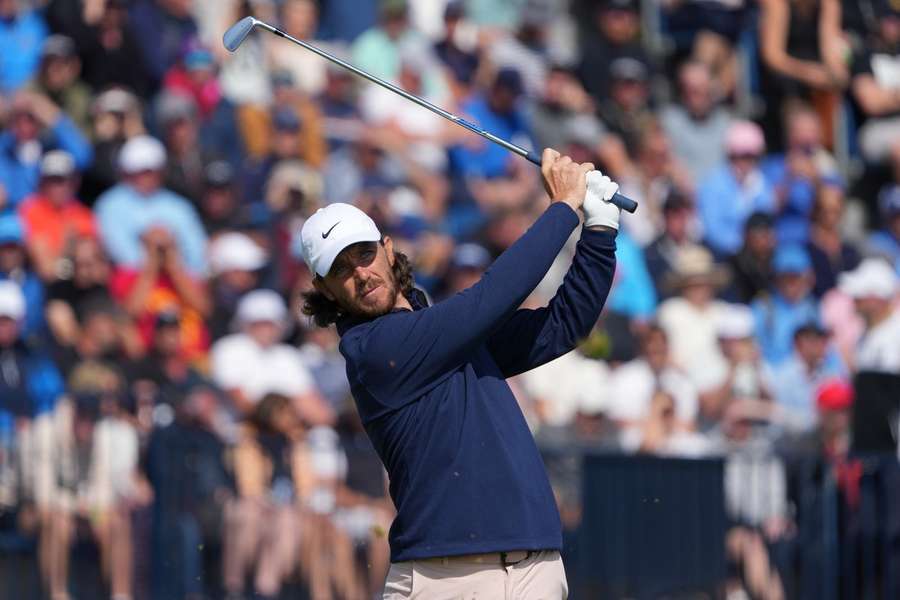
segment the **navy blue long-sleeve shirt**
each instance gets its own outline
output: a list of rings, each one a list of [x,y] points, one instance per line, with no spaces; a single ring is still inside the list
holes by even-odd
[[[540,454],[518,405],[505,379],[543,364],[573,349],[595,324],[610,288],[615,266],[615,232],[583,229],[573,262],[561,287],[547,307],[533,310],[517,309],[541,280],[579,221],[575,212],[565,204],[553,203],[525,234],[496,260],[476,285],[428,308],[413,302],[415,310],[397,310],[373,320],[343,319],[338,325],[349,381],[363,424],[390,476],[390,493],[398,512],[390,532],[392,562],[434,557],[501,551],[561,549],[561,524]]]

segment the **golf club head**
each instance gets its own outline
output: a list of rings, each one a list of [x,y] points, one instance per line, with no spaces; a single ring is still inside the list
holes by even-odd
[[[242,19],[230,27],[223,35],[223,44],[228,51],[233,52],[237,49],[252,30],[257,25],[259,21],[251,16],[249,16]]]

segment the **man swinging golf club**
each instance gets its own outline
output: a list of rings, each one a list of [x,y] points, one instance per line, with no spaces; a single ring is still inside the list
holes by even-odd
[[[568,589],[561,557],[561,523],[543,463],[525,420],[505,379],[537,367],[571,350],[593,329],[613,281],[619,209],[609,201],[619,187],[588,164],[579,164],[549,148],[542,155],[543,181],[552,203],[523,236],[507,249],[474,286],[430,307],[413,285],[409,262],[366,214],[348,204],[333,204],[314,213],[301,230],[302,253],[314,276],[314,289],[305,295],[304,311],[321,327],[336,322],[354,399],[367,432],[389,475],[391,496],[398,512],[389,534],[392,563],[385,587],[384,600],[469,598],[531,600],[566,599]],[[583,210],[585,221],[573,262],[564,281],[547,307],[534,310],[517,309],[544,276],[579,221],[577,210]]]

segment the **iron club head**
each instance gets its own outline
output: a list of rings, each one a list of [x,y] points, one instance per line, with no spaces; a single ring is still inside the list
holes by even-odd
[[[249,16],[242,19],[230,27],[223,35],[223,44],[228,51],[234,52],[242,43],[259,21],[251,16]]]

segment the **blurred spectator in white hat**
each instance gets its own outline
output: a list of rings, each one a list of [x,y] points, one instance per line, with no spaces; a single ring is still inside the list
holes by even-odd
[[[118,162],[122,181],[99,197],[95,209],[102,239],[113,262],[129,269],[139,268],[148,258],[142,244],[143,233],[151,226],[162,226],[168,229],[189,271],[196,276],[204,274],[206,269],[205,255],[206,235],[196,212],[188,200],[162,187],[163,175],[166,163],[166,150],[159,141],[149,136],[138,136],[127,141],[120,152]]]
[[[46,281],[54,281],[60,274],[60,260],[68,254],[77,239],[83,237],[96,237],[97,233],[94,217],[90,210],[79,201],[75,194],[80,180],[72,156],[64,151],[59,150],[49,152],[42,158],[38,191],[26,199],[19,208],[19,213],[25,227],[28,250],[37,272]]]
[[[316,390],[314,381],[297,349],[282,342],[289,324],[289,315],[284,301],[279,294],[271,290],[259,289],[248,293],[239,302],[234,320],[237,332],[218,340],[211,349],[211,371],[214,382],[228,393],[235,409],[241,415],[249,415],[257,403],[268,393],[279,393],[288,397],[300,416],[308,423],[327,423],[333,420],[334,414]]]
[[[232,231],[224,233],[214,239],[208,249],[211,279],[210,284],[214,309],[209,320],[212,338],[216,340],[229,333],[240,299],[247,293],[257,288],[260,283],[260,272],[267,265],[268,253],[246,234]]]
[[[898,278],[895,270],[884,260],[877,258],[869,258],[862,261],[855,270],[844,273],[839,279],[840,289],[854,300],[856,309],[865,323],[865,330],[858,344],[853,366],[856,372],[866,371],[896,374],[900,372],[900,313],[895,302],[898,290]]]
[[[724,257],[735,254],[740,248],[745,220],[753,213],[758,211],[774,213],[776,209],[776,200],[774,191],[758,167],[765,150],[765,140],[761,129],[754,123],[747,121],[736,121],[729,127],[725,141],[727,161],[717,167],[700,183],[697,192],[697,201],[706,243],[719,255]]]

